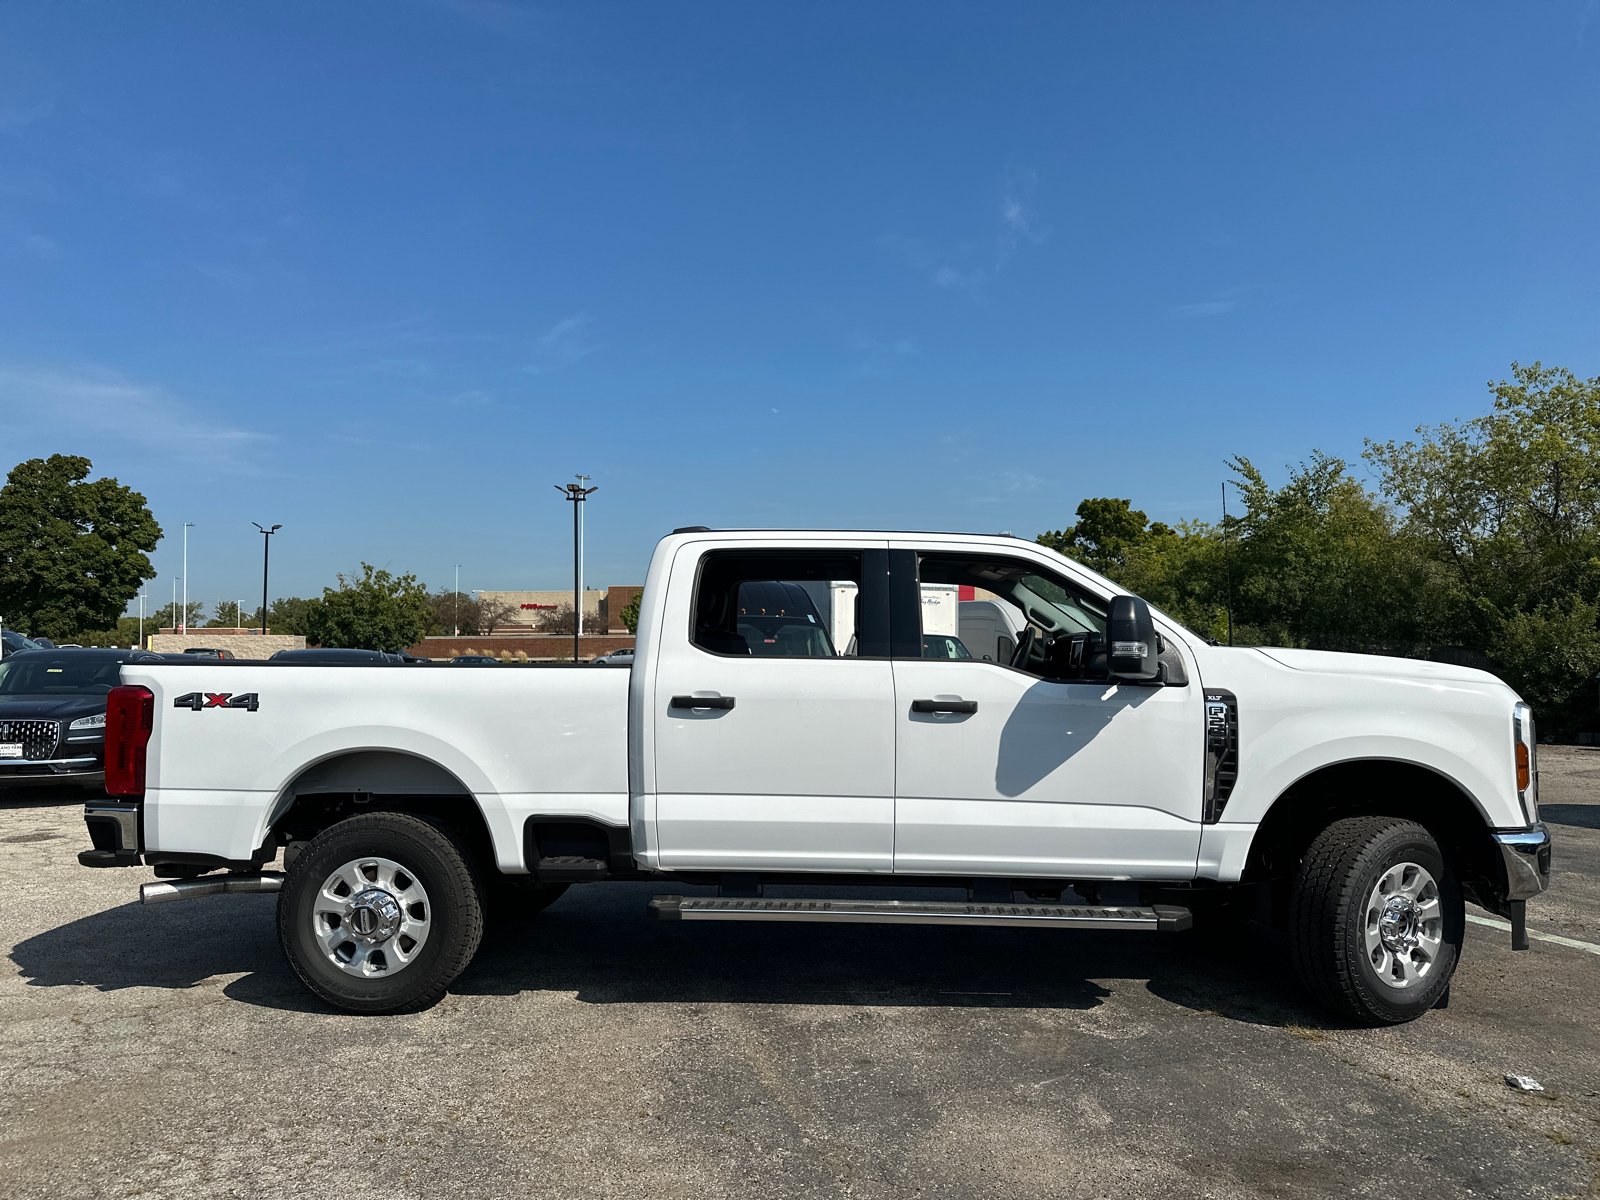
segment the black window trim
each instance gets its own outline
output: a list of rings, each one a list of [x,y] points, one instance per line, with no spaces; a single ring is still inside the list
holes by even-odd
[[[885,650],[889,649],[893,634],[887,637],[880,631],[891,630],[890,595],[892,584],[891,551],[881,546],[800,547],[792,548],[762,545],[749,548],[715,547],[702,552],[696,564],[686,634],[690,647],[711,657],[740,661],[760,659],[764,661],[783,661],[785,656],[729,654],[709,649],[698,642],[695,635],[703,574],[709,561],[719,556],[794,555],[859,555],[861,560],[859,590],[862,602],[862,626],[872,626]],[[886,661],[893,657],[889,653],[845,655],[841,652],[829,658],[804,657],[803,661]],[[865,644],[859,628],[856,633],[858,649]],[[873,575],[880,577],[880,582],[873,584]],[[918,612],[918,626],[920,638],[920,616]]]

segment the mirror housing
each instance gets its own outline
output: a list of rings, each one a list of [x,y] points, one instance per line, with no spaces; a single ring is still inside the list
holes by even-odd
[[[1114,679],[1125,682],[1154,684],[1160,681],[1159,649],[1156,633],[1148,604],[1140,598],[1128,594],[1113,598],[1108,614],[1107,645],[1110,674]]]

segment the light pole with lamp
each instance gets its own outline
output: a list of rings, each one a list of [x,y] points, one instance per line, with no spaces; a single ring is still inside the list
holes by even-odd
[[[268,632],[268,572],[270,553],[270,537],[282,528],[282,524],[274,524],[270,528],[266,528],[257,523],[252,522],[264,537],[262,611],[261,636],[266,636]]]
[[[453,593],[454,614],[453,619],[453,636],[459,637],[459,599],[460,595],[459,582],[459,576],[460,564],[455,564],[455,583]]]
[[[583,486],[590,477],[581,474],[574,477],[580,482],[566,485],[555,485],[558,491],[565,493],[565,499],[574,503],[574,653],[573,660],[575,664],[580,661],[580,640],[582,632],[582,534],[583,528],[582,507],[588,496],[599,488]]]

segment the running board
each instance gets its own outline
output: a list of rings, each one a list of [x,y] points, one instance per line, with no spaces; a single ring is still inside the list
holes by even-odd
[[[648,906],[651,915],[663,920],[839,922],[984,926],[1022,926],[1048,928],[1174,932],[1188,930],[1193,924],[1190,909],[1173,906],[1130,907],[1071,905],[986,904],[957,902],[736,898],[669,895],[653,897]]]

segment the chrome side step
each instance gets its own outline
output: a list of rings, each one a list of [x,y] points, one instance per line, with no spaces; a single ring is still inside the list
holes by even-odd
[[[668,895],[652,898],[647,909],[657,919],[711,921],[778,921],[997,926],[1162,932],[1178,932],[1192,927],[1191,910],[1174,906],[1122,907],[1082,905],[853,900],[737,898]]]
[[[284,874],[272,872],[254,873],[222,873],[205,875],[191,879],[163,880],[140,885],[140,898],[143,905],[225,893],[272,893],[280,891],[284,878]]]

